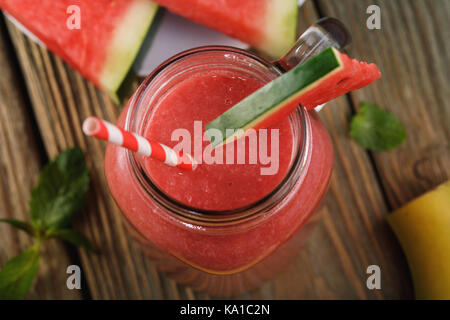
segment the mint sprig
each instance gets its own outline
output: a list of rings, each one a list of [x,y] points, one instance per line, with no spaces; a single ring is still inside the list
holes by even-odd
[[[86,165],[83,153],[79,148],[72,148],[63,152],[43,168],[36,186],[32,191],[30,203],[30,223],[14,219],[0,219],[0,222],[7,223],[16,228],[24,231],[35,238],[35,242],[32,247],[7,262],[0,271],[0,299],[20,299],[25,297],[31,286],[38,269],[40,257],[39,249],[42,241],[52,238],[59,238],[76,246],[92,250],[92,245],[81,233],[71,228],[74,217],[82,208],[85,202],[90,180],[89,171]]]
[[[373,151],[384,151],[392,149],[403,143],[406,139],[406,131],[402,124],[398,121],[394,115],[381,108],[374,104],[362,102],[359,111],[352,119],[350,125],[350,136],[360,145],[366,149]]]

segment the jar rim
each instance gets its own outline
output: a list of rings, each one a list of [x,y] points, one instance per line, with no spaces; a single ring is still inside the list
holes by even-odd
[[[304,178],[306,168],[309,162],[311,143],[311,126],[308,112],[300,105],[289,117],[295,117],[300,127],[302,137],[296,151],[289,169],[284,177],[270,193],[255,202],[240,208],[229,210],[205,210],[189,206],[174,199],[169,196],[157,186],[140,166],[134,152],[126,150],[128,164],[134,176],[147,195],[161,206],[175,218],[191,224],[206,226],[224,226],[248,221],[263,216],[267,216],[267,213],[284,199],[292,188],[299,180]],[[281,74],[281,70],[269,62],[250,52],[229,46],[205,46],[184,51],[168,59],[161,64],[143,81],[130,101],[125,122],[125,130],[133,131],[133,127],[137,111],[142,105],[142,100],[150,84],[170,66],[182,59],[195,55],[210,52],[222,52],[239,54],[256,61],[273,72]]]

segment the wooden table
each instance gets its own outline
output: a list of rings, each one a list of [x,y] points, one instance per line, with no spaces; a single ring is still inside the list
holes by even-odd
[[[295,264],[284,274],[242,298],[307,299],[362,299],[411,298],[413,294],[409,272],[403,254],[385,219],[389,212],[450,177],[450,111],[449,72],[450,34],[447,24],[450,19],[450,2],[446,0],[339,0],[309,0],[300,10],[300,31],[304,30],[321,16],[334,16],[345,22],[354,37],[349,52],[351,56],[378,63],[384,78],[372,85],[331,102],[320,114],[333,137],[335,152],[335,166],[330,188],[320,213],[320,221]],[[93,181],[87,206],[78,222],[78,226],[100,250],[98,254],[89,254],[56,241],[46,243],[38,277],[28,297],[36,299],[147,299],[210,298],[177,284],[158,272],[132,241],[121,222],[120,213],[107,189],[103,171],[103,155],[105,143],[83,136],[80,125],[85,116],[94,115],[114,121],[121,110],[107,97],[51,53],[35,44],[12,25],[2,19],[0,30],[0,217],[27,218],[28,199],[43,164],[64,149],[76,145],[85,150]],[[367,153],[348,137],[348,120],[356,112],[361,101],[374,102],[395,114],[407,128],[408,136],[406,143],[391,152]],[[30,237],[0,224],[0,265],[29,245]],[[80,264],[83,274],[83,289],[71,291],[66,288],[66,267],[71,264]],[[366,267],[372,264],[380,265],[382,274],[382,290],[368,290],[366,286]],[[366,29],[366,8],[372,4],[380,5],[382,17],[381,31]]]

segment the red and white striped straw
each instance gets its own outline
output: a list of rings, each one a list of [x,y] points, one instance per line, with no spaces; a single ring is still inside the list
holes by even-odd
[[[141,136],[131,132],[126,131],[116,126],[109,122],[93,117],[88,117],[83,124],[83,131],[86,135],[95,137],[126,148],[144,156],[153,158],[161,161],[170,166],[174,166],[184,170],[192,171],[196,169],[196,164],[193,158],[188,154],[183,154],[179,153],[167,146],[163,144],[149,140]]]

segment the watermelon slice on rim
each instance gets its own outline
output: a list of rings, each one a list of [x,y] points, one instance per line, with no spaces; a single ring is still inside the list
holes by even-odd
[[[316,87],[312,87],[302,93],[301,97],[298,97],[298,102],[304,107],[308,109],[312,109],[319,105],[323,104],[351,91],[360,89],[370,84],[381,77],[381,73],[376,64],[352,59],[348,56],[334,49],[333,49],[341,64],[340,70],[336,74],[326,76]]]
[[[340,96],[350,91],[359,89],[371,83],[382,76],[376,65],[351,59],[346,55],[331,47],[314,57],[299,65],[267,84],[238,103],[214,120],[206,125],[207,130],[217,130],[208,132],[213,147],[230,142],[242,136],[250,129],[266,128],[278,122],[288,115],[301,104],[305,109],[312,109],[317,106]]]
[[[278,58],[284,55],[296,41],[298,7],[297,0],[228,0],[224,1],[216,0],[154,0],[174,13],[185,17],[195,22],[199,23],[247,43],[274,58]]]
[[[157,3],[147,0],[9,0],[0,0],[0,8],[16,19],[51,50],[100,88],[107,92],[113,99],[117,101],[116,93],[132,64],[151,24],[157,10]],[[67,20],[73,13],[67,9],[72,5],[80,7],[80,29],[71,29],[67,27]]]

